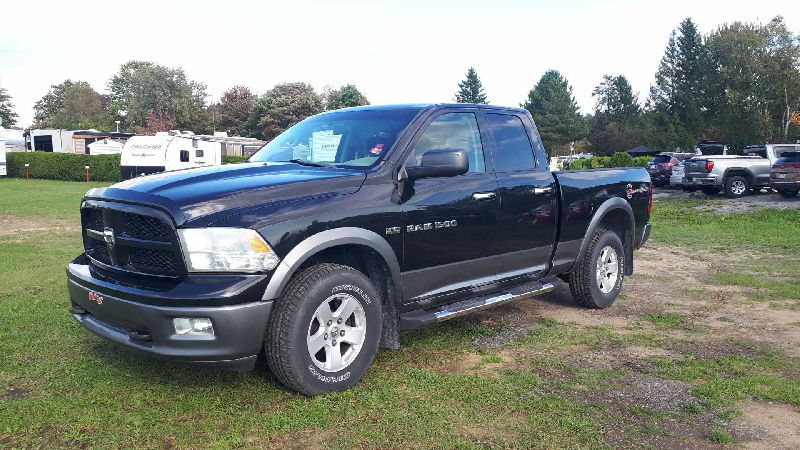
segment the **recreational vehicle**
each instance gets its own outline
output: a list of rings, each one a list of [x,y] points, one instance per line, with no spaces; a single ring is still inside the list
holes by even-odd
[[[88,145],[99,140],[111,138],[124,142],[124,141],[135,135],[131,133],[107,132],[103,132],[92,129],[86,130],[37,129],[25,132],[25,144],[28,151],[38,151],[64,153],[88,154],[89,150]]]
[[[7,174],[6,160],[5,139],[5,135],[4,130],[2,126],[0,126],[0,176],[6,176]],[[3,121],[0,119],[0,123]]]

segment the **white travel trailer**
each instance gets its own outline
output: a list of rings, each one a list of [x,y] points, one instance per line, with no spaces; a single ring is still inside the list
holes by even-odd
[[[129,138],[122,149],[121,164],[122,179],[128,179],[138,176],[155,173],[196,167],[221,165],[222,144],[206,136],[196,136],[191,133],[174,131],[158,133],[154,136],[136,136]]]
[[[4,128],[0,125],[0,176],[6,176],[7,174],[6,160],[5,139],[5,132]],[[0,119],[0,124],[2,123],[2,119]]]
[[[124,146],[124,142],[116,139],[105,138],[88,144],[86,146],[88,150],[87,153],[91,155],[120,154]]]

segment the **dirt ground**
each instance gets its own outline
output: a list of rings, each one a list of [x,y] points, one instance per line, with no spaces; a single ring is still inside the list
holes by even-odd
[[[666,413],[678,413],[699,400],[691,396],[689,384],[651,376],[652,356],[676,359],[688,357],[705,359],[730,356],[757,357],[760,348],[776,349],[788,355],[800,357],[800,311],[771,309],[767,302],[752,302],[746,300],[747,287],[710,284],[710,277],[727,269],[713,254],[650,245],[636,252],[635,275],[627,278],[620,299],[613,307],[601,310],[587,310],[576,305],[567,289],[529,299],[521,299],[499,307],[474,314],[474,320],[500,330],[496,336],[478,338],[475,342],[476,349],[497,349],[500,363],[481,364],[481,355],[472,355],[445,368],[449,371],[495,376],[499,369],[515,368],[525,358],[556,357],[572,367],[594,370],[628,369],[634,371],[608,389],[573,393],[588,402],[600,402],[612,405],[612,410],[622,413],[627,426],[639,419],[630,412],[631,408],[645,408]],[[643,318],[660,314],[678,314],[685,318],[685,326],[655,331],[674,338],[687,338],[677,351],[634,345],[612,345],[597,349],[584,345],[574,345],[543,353],[530,349],[508,348],[507,344],[529,333],[543,318],[590,327],[611,327],[622,334],[653,330],[654,325]],[[789,405],[764,402],[744,402],[736,406],[743,414],[726,424],[733,440],[747,448],[800,448],[800,412]],[[702,448],[717,446],[704,438],[710,423],[721,419],[706,412],[687,422],[679,418],[660,422],[663,434],[645,438],[646,443],[657,448]],[[744,261],[748,255],[732,253],[725,261]],[[606,424],[610,437],[615,435],[615,428],[619,423]]]

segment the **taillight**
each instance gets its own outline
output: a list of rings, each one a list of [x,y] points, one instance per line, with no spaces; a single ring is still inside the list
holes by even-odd
[[[653,209],[653,187],[652,182],[649,186],[648,193],[649,200],[648,209],[648,214],[651,214]]]
[[[706,162],[706,172],[708,173],[712,172],[714,165],[714,161],[709,160],[709,161]]]

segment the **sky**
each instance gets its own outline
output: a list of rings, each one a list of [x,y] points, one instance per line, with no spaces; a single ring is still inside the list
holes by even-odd
[[[705,34],[732,20],[765,22],[780,13],[791,29],[800,33],[800,2],[789,0],[709,1],[705,0],[639,1],[414,1],[252,1],[159,1],[116,2],[11,0],[0,5],[0,84],[12,97],[21,127],[33,122],[33,105],[54,85],[69,79],[89,82],[99,93],[107,92],[106,84],[122,63],[132,60],[147,60],[171,67],[182,67],[190,79],[207,84],[210,102],[231,86],[244,85],[261,94],[278,83],[300,81],[312,84],[319,93],[325,85],[355,84],[373,104],[450,102],[469,66],[475,67],[491,103],[517,107],[546,70],[557,69],[569,80],[582,113],[590,113],[595,105],[591,93],[604,74],[625,75],[644,102],[671,31],[685,18],[690,16]]]

